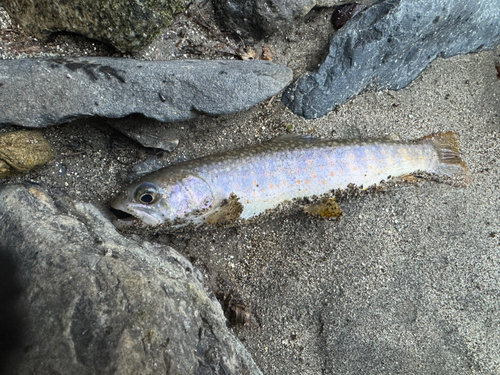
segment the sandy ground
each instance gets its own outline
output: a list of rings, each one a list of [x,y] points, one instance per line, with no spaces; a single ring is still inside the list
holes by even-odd
[[[313,219],[295,210],[274,214],[249,225],[221,229],[205,228],[169,234],[143,235],[144,239],[169,244],[186,256],[205,274],[208,289],[221,296],[233,289],[237,302],[253,315],[250,326],[236,325],[233,329],[265,374],[431,373],[458,374],[474,373],[495,374],[500,366],[500,331],[500,207],[499,173],[500,85],[495,66],[500,61],[499,50],[435,61],[408,87],[399,91],[370,92],[360,95],[329,115],[318,120],[305,120],[289,112],[277,98],[243,113],[216,118],[204,118],[172,125],[182,135],[179,147],[171,153],[143,148],[109,127],[104,119],[89,119],[47,129],[43,132],[54,145],[57,156],[53,162],[27,175],[1,183],[29,181],[39,184],[51,191],[63,191],[75,198],[104,205],[126,181],[133,166],[153,156],[163,157],[168,163],[262,142],[284,132],[337,138],[398,136],[402,139],[416,139],[438,131],[454,131],[460,135],[463,157],[471,170],[472,182],[466,189],[428,181],[415,184],[397,184],[388,190],[340,201],[344,216],[334,222]],[[317,13],[304,29],[286,41],[278,38],[253,46],[257,51],[264,43],[276,51],[274,61],[289,65],[297,75],[317,64],[331,32],[325,32],[314,42],[304,43],[318,25],[327,26],[328,14],[326,10]],[[185,19],[180,19],[139,58],[172,58],[176,29]],[[62,46],[74,54],[90,45],[74,44],[70,36],[63,36]],[[103,55],[111,52],[98,45]],[[231,39],[228,44],[237,46],[238,42]]]

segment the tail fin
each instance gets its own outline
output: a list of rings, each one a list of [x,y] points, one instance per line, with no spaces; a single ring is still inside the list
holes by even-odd
[[[464,177],[468,182],[470,173],[466,164],[460,156],[459,148],[458,135],[453,132],[446,132],[444,133],[438,133],[424,137],[421,141],[424,142],[430,142],[434,147],[438,156],[438,164],[435,172],[441,175],[445,175],[451,177]]]

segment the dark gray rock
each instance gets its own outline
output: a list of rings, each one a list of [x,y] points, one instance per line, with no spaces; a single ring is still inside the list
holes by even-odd
[[[108,120],[109,125],[118,130],[130,138],[146,147],[161,149],[170,152],[174,150],[179,145],[179,137],[178,130],[171,127],[168,124],[141,116],[132,115],[126,118],[118,120]]]
[[[172,248],[139,241],[121,236],[100,210],[91,204],[67,201],[63,196],[54,200],[39,188],[19,185],[7,185],[0,189],[0,234],[4,251],[10,251],[17,263],[25,290],[22,299],[27,307],[28,322],[22,362],[18,374],[257,374],[261,373],[243,346],[228,330],[221,306],[214,297],[208,297],[204,290],[201,273]]]
[[[2,4],[16,23],[22,25],[25,30],[42,39],[56,32],[78,33],[92,39],[96,39],[112,45],[121,52],[132,52],[137,51],[151,43],[164,27],[168,26],[171,22],[174,14],[181,11],[184,7],[182,0],[131,1],[123,0],[80,0],[74,1],[40,0],[36,1],[24,0],[3,0]]]
[[[89,58],[46,60],[33,59],[0,61],[0,122],[30,127],[41,127],[61,123],[88,116],[101,116],[117,118],[136,113],[165,122],[184,120],[201,115],[220,115],[244,110],[280,92],[292,80],[292,73],[289,68],[265,61],[206,60],[142,61],[130,59],[93,57]]]
[[[500,42],[500,8],[497,0],[488,0],[477,2],[466,0],[388,0],[379,2],[352,19],[333,38],[328,55],[317,71],[305,75],[287,89],[282,98],[283,102],[295,113],[308,118],[322,117],[366,88],[398,90],[406,86],[414,79],[438,56],[446,58],[454,55],[480,51],[492,48]]]
[[[278,33],[285,35],[295,28],[299,22],[303,22],[305,16],[315,7],[332,7],[344,2],[340,0],[250,0],[213,0],[216,14],[219,22],[224,27],[235,32],[244,37],[253,37],[259,39]],[[374,0],[364,0],[359,2],[364,5],[371,4]]]
[[[18,365],[21,359],[24,329],[23,321],[25,317],[24,311],[21,307],[20,299],[23,291],[21,283],[18,276],[17,265],[11,258],[10,254],[0,246],[0,374],[4,374],[8,371],[15,373]]]

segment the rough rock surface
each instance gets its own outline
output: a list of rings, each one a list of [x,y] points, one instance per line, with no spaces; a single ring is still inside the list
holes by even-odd
[[[45,0],[40,1],[22,0],[5,0],[1,3],[15,21],[37,37],[45,39],[52,33],[61,32],[77,33],[110,44],[123,53],[137,51],[151,43],[164,27],[168,26],[172,20],[173,15],[183,9],[183,0],[130,1],[120,0],[85,0],[71,1]]]
[[[328,55],[317,71],[305,75],[287,89],[282,98],[283,102],[295,113],[309,119],[323,116],[366,88],[398,90],[406,86],[413,80],[438,56],[447,57],[470,52],[477,52],[494,47],[500,40],[500,15],[497,0],[487,0],[479,2],[472,2],[468,0],[438,0],[430,2],[426,0],[389,0],[381,1],[369,8],[342,28],[333,38]]]
[[[179,135],[177,130],[167,124],[141,116],[132,115],[126,118],[118,120],[108,120],[109,125],[146,147],[160,149],[171,152],[179,145]]]
[[[54,200],[36,186],[11,185],[0,188],[0,234],[4,251],[10,251],[18,263],[25,291],[22,299],[27,308],[28,318],[24,355],[18,374],[159,374],[261,374],[242,344],[228,331],[221,306],[215,298],[210,298],[204,291],[201,273],[183,257],[171,248],[122,237],[94,205],[82,203],[72,203],[63,197]]]
[[[163,122],[184,120],[196,117],[201,114],[210,115],[228,114],[246,109],[280,92],[292,79],[291,69],[265,61],[239,61],[231,60],[209,61],[204,60],[146,61],[128,59],[92,57],[94,58],[4,60],[0,61],[0,122],[30,127],[41,127],[65,122],[87,116],[123,117],[133,113],[140,113]]]
[[[4,133],[0,133],[0,178],[5,178],[20,172],[26,172],[36,167],[43,165],[53,158],[53,151],[50,144],[43,136],[43,134],[36,130],[29,130],[25,131],[13,131]]]
[[[231,30],[244,37],[252,37],[261,39],[277,33],[285,35],[288,33],[300,23],[304,21],[304,17],[315,7],[332,7],[341,3],[341,0],[254,0],[250,1],[240,0],[214,0],[214,4],[216,15],[220,23],[226,28]],[[359,2],[365,5],[372,3],[374,0],[365,0]]]
[[[25,317],[20,301],[23,289],[19,278],[17,265],[11,258],[10,254],[0,246],[0,374],[5,374],[8,369],[14,371],[21,359],[22,348],[24,332],[24,326],[23,321]]]

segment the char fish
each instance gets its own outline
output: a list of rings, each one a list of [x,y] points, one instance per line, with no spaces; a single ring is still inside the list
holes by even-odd
[[[366,188],[390,177],[402,176],[418,171],[422,171],[453,177],[467,175],[467,166],[460,157],[458,142],[455,133],[449,132],[428,136],[416,141],[405,142],[382,139],[360,140],[331,140],[298,136],[282,136],[261,144],[200,158],[170,166],[150,174],[133,183],[112,200],[111,205],[114,209],[128,213],[145,224],[155,226],[165,223],[176,227],[191,223],[197,225],[207,222],[213,224],[239,219],[249,219],[277,206],[281,203],[298,198],[324,195],[333,190],[346,188],[350,184]],[[121,220],[116,224],[123,226],[129,221]]]

